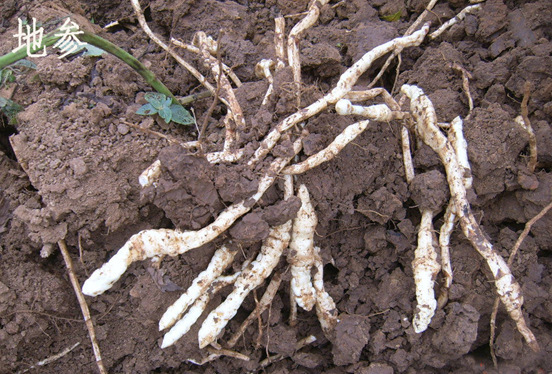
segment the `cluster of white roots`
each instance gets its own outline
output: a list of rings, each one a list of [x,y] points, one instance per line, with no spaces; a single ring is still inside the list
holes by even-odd
[[[431,25],[425,24],[417,31],[409,30],[406,35],[392,40],[369,51],[342,74],[336,86],[327,95],[284,119],[267,134],[248,165],[255,167],[274,147],[287,130],[326,109],[334,107],[339,114],[363,116],[368,119],[351,124],[324,149],[301,162],[289,165],[293,157],[276,157],[260,176],[257,192],[250,198],[225,208],[212,223],[197,231],[182,231],[162,229],[142,231],[135,235],[105,264],[93,273],[83,286],[83,293],[96,297],[111,287],[122,275],[132,262],[165,255],[176,256],[212,241],[250,210],[277,178],[285,177],[285,200],[296,194],[302,202],[296,218],[271,229],[256,259],[243,265],[240,272],[224,275],[234,260],[235,250],[225,244],[216,251],[207,269],[199,274],[186,291],[165,313],[159,323],[160,331],[169,328],[161,347],[170,346],[188,331],[204,311],[211,297],[225,286],[233,285],[233,290],[221,304],[209,313],[199,331],[199,346],[203,348],[209,345],[222,349],[216,342],[225,326],[234,316],[247,295],[269,277],[286,252],[291,271],[292,324],[295,318],[296,304],[309,312],[314,306],[324,332],[330,337],[338,321],[335,303],[324,289],[320,251],[313,243],[317,218],[306,186],[300,185],[295,191],[292,178],[333,158],[369,126],[370,121],[397,121],[402,127],[402,145],[406,177],[409,183],[415,175],[410,153],[409,135],[415,136],[431,147],[439,156],[445,169],[451,196],[438,240],[434,233],[433,218],[440,212],[422,209],[416,253],[413,265],[416,288],[417,309],[413,318],[414,330],[419,333],[426,329],[438,305],[434,292],[434,282],[439,272],[443,272],[445,289],[451,286],[452,278],[449,250],[449,239],[456,221],[460,223],[463,233],[486,261],[493,275],[497,293],[528,344],[534,349],[539,349],[536,340],[527,326],[521,310],[523,300],[520,289],[505,261],[494,249],[474,218],[465,192],[471,187],[470,166],[467,155],[467,145],[462,132],[462,121],[459,117],[446,126],[438,123],[432,103],[419,87],[403,84],[398,101],[382,88],[359,91],[352,90],[360,76],[378,59],[389,54],[397,57],[404,48],[420,45],[428,34]],[[234,94],[231,81],[237,86],[241,84],[215,56],[214,40],[199,32],[192,47],[178,41],[173,43],[199,54],[211,70],[219,87],[221,100],[227,107],[225,145],[221,151],[205,156],[210,163],[235,162],[241,159],[242,152],[239,135],[245,124],[242,111]],[[300,58],[298,44],[303,32],[316,22],[320,9],[328,0],[313,1],[306,16],[290,31],[287,43],[287,60],[293,71],[296,85],[300,87]],[[285,66],[284,18],[277,18],[275,44],[277,61],[262,60],[257,68],[257,75],[268,80],[269,87],[262,105],[266,104],[273,91],[272,71]],[[232,347],[250,322],[269,305],[281,282],[281,275],[276,273],[255,310],[236,334],[228,340],[227,347]],[[162,164],[157,161],[140,176],[141,186],[155,185],[162,171]],[[183,61],[175,52],[157,38],[148,28],[137,0],[131,0],[143,28],[155,42]],[[190,67],[193,74],[211,91],[217,90],[196,70]],[[377,96],[381,97],[384,103],[365,106],[352,103],[372,100]],[[294,156],[300,152],[303,138],[299,137],[293,143]],[[400,104],[408,100],[411,104],[403,111]],[[472,7],[460,15],[476,10]],[[300,105],[299,88],[296,97]]]

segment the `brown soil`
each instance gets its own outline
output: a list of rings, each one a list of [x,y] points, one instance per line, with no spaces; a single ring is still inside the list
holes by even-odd
[[[258,363],[268,355],[283,354],[284,359],[263,369],[270,373],[546,373],[552,366],[552,213],[542,218],[525,240],[512,268],[524,291],[524,313],[541,346],[542,353],[531,352],[502,307],[498,314],[496,347],[499,369],[493,368],[488,347],[490,314],[496,293],[488,269],[457,227],[452,237],[453,283],[447,306],[437,311],[427,332],[414,334],[411,324],[415,301],[412,267],[421,207],[439,208],[450,197],[438,156],[425,145],[417,144],[414,155],[417,177],[410,186],[405,182],[398,123],[375,123],[334,159],[298,177],[309,188],[318,217],[315,241],[320,248],[325,266],[325,286],[336,303],[341,318],[331,343],[323,334],[315,314],[300,311],[297,326],[289,327],[289,288],[282,286],[263,320],[263,338],[257,348],[258,325],[250,327],[234,349],[251,357],[249,363],[224,357],[199,367],[186,361],[203,357],[197,346],[197,325],[173,347],[162,350],[157,324],[161,314],[204,268],[221,240],[230,237],[243,248],[234,268],[256,253],[269,228],[295,216],[300,204],[296,198],[283,203],[280,185],[271,188],[256,207],[233,226],[222,239],[178,257],[164,259],[159,271],[146,261],[134,264],[114,287],[100,297],[88,299],[104,361],[110,373],[229,373],[259,371]],[[18,73],[14,100],[24,107],[16,125],[0,128],[0,373],[18,373],[80,341],[79,347],[52,363],[30,372],[53,373],[96,372],[90,341],[56,241],[67,240],[81,283],[133,234],[144,228],[201,229],[225,207],[251,195],[257,188],[258,173],[237,165],[213,166],[158,137],[130,128],[125,120],[185,141],[196,139],[195,129],[170,125],[134,114],[150,89],[143,79],[113,56],[60,59],[53,55],[34,59],[36,71]],[[506,258],[526,223],[552,200],[552,9],[548,0],[527,1],[487,0],[480,11],[454,26],[438,39],[404,51],[396,88],[403,83],[417,84],[431,97],[441,122],[468,115],[468,103],[462,88],[462,77],[451,65],[456,62],[473,75],[469,83],[476,108],[464,124],[475,187],[470,199],[478,220],[502,256]],[[216,38],[222,28],[222,58],[245,84],[236,92],[247,121],[247,133],[239,134],[251,152],[274,124],[296,110],[290,71],[284,68],[275,78],[275,94],[268,110],[258,110],[267,85],[253,74],[256,61],[273,57],[273,16],[297,14],[306,10],[309,1],[273,0],[262,1],[154,0],[146,13],[155,33],[189,42],[199,29]],[[370,49],[405,32],[426,5],[426,1],[351,0],[343,2],[333,1],[322,9],[320,20],[301,40],[305,105],[333,88],[341,72]],[[129,3],[110,0],[27,1],[7,0],[0,5],[0,56],[16,47],[17,18],[35,16],[40,22],[68,14],[82,27],[95,31],[140,59],[178,96],[198,91],[198,82],[143,34]],[[303,158],[322,149],[353,120],[328,111],[307,121]],[[516,122],[526,80],[532,84],[529,115],[538,139],[538,166],[534,174],[527,171],[528,136]],[[138,175],[158,157],[166,167],[157,189],[140,190]],[[209,148],[221,149],[224,107],[216,106],[207,130]],[[447,20],[468,4],[465,0],[440,1],[431,17],[434,25]],[[251,295],[225,330],[228,337],[256,305]],[[212,98],[193,103],[198,123],[202,123]],[[394,63],[380,84],[392,91],[397,67]],[[319,340],[296,352],[295,342],[312,333]],[[186,59],[210,77],[196,55],[183,53]],[[380,17],[401,11],[401,20],[387,23]],[[122,25],[107,32],[98,28],[118,19]],[[284,154],[290,150],[283,141],[273,154]],[[287,18],[286,31],[300,19],[301,15]],[[359,85],[368,84],[376,69],[359,80]],[[39,251],[54,251],[49,258],[40,258]],[[219,304],[225,293],[213,299],[211,308]]]

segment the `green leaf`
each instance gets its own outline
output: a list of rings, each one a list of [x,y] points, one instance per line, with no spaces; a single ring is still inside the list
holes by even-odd
[[[381,19],[388,22],[394,22],[400,20],[400,19],[402,15],[402,11],[400,9],[399,11],[393,14],[382,16]]]
[[[88,56],[95,57],[100,56],[106,52],[103,49],[96,47],[88,43],[80,42],[80,44],[79,44],[75,41],[69,41],[65,47],[63,49],[68,50],[76,46],[77,48],[70,54],[74,55],[82,51],[82,50],[86,50],[82,53],[82,56]]]
[[[166,101],[167,97],[163,94],[155,92],[149,92],[144,95],[145,100],[149,102],[152,106],[158,110],[160,110],[164,108],[165,107],[164,102]]]
[[[29,60],[25,59],[22,59],[12,64],[11,67],[22,67],[35,70],[37,69],[37,65],[33,62]]]
[[[107,53],[102,49],[89,44],[87,42],[85,46],[86,50],[83,54],[83,56],[88,56],[95,57],[100,56],[105,53]]]
[[[172,121],[182,125],[190,125],[194,123],[195,121],[188,110],[187,110],[182,106],[178,104],[173,104],[169,107],[172,112]]]
[[[172,118],[172,112],[170,108],[164,107],[160,110],[159,109],[159,114],[163,119],[166,123],[170,123],[170,122]]]
[[[136,114],[143,115],[153,115],[157,113],[158,112],[156,108],[155,108],[149,103],[147,103],[139,108],[136,113]]]
[[[7,82],[14,82],[15,80],[15,78],[12,70],[8,68],[0,70],[0,86]]]
[[[0,110],[8,119],[10,124],[15,124],[16,120],[16,114],[23,110],[23,108],[18,104],[11,100],[1,97],[0,98]]]

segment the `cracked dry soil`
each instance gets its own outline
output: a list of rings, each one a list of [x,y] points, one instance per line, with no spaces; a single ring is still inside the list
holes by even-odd
[[[552,369],[552,213],[540,219],[524,242],[511,270],[523,287],[525,314],[543,350],[535,354],[525,344],[504,310],[499,310],[495,345],[500,367],[494,370],[489,353],[489,318],[496,293],[485,264],[457,228],[451,239],[454,279],[447,306],[438,310],[427,332],[414,334],[411,324],[415,303],[412,268],[420,204],[436,205],[449,195],[443,184],[444,171],[435,153],[419,143],[412,154],[418,177],[411,187],[405,181],[398,124],[372,122],[368,129],[333,160],[297,177],[308,187],[319,219],[315,238],[325,265],[325,284],[341,315],[333,346],[324,336],[314,313],[299,312],[299,324],[289,327],[289,287],[281,287],[269,311],[262,315],[263,337],[256,348],[258,329],[255,323],[234,348],[252,358],[248,363],[224,357],[199,367],[185,360],[202,358],[197,345],[198,324],[174,346],[161,351],[157,322],[163,312],[205,267],[221,239],[180,256],[164,260],[158,273],[147,262],[135,263],[113,289],[98,298],[88,298],[105,364],[110,373],[231,373],[255,371],[265,355],[283,354],[286,358],[263,369],[269,373],[544,373]],[[36,71],[18,73],[13,99],[24,107],[15,126],[0,125],[0,373],[16,373],[79,342],[79,346],[59,360],[31,372],[51,373],[96,372],[91,345],[60,254],[54,246],[50,258],[38,256],[64,237],[70,247],[81,283],[134,233],[146,228],[200,229],[224,208],[256,191],[257,174],[238,165],[212,165],[161,139],[127,126],[126,121],[187,141],[196,139],[195,130],[135,115],[149,87],[136,73],[112,56],[59,59],[54,55],[34,59]],[[471,73],[470,87],[476,108],[464,126],[474,178],[472,205],[481,225],[503,257],[507,257],[524,224],[552,200],[552,8],[548,0],[525,1],[487,0],[480,11],[454,26],[440,38],[404,51],[396,84],[418,84],[434,102],[440,122],[469,114],[461,77],[451,66],[455,62]],[[245,151],[251,153],[268,130],[285,116],[296,111],[290,70],[284,69],[275,78],[275,93],[268,112],[257,110],[268,85],[254,76],[254,63],[273,56],[273,16],[299,14],[307,9],[308,1],[274,0],[258,1],[158,0],[143,2],[150,25],[157,34],[189,42],[196,30],[217,37],[222,28],[222,58],[245,84],[235,91],[248,122],[247,132],[239,135],[252,145]],[[323,8],[318,23],[307,31],[300,44],[303,76],[303,104],[311,103],[332,87],[343,70],[372,48],[403,33],[424,8],[426,1],[336,0]],[[98,33],[138,57],[177,95],[186,95],[199,89],[195,79],[147,38],[138,26],[129,2],[108,0],[28,1],[11,0],[0,3],[0,54],[16,47],[17,18],[33,16],[42,21],[69,14],[80,26]],[[295,216],[300,204],[295,198],[282,203],[281,184],[267,191],[260,203],[225,234],[243,247],[234,269],[257,252],[270,227]],[[310,155],[325,147],[352,120],[328,111],[308,121],[302,157]],[[527,172],[528,136],[513,120],[519,115],[524,82],[533,84],[528,112],[539,142],[537,172]],[[139,190],[138,175],[157,158],[161,158],[167,171],[156,190]],[[217,105],[209,122],[206,142],[214,149],[222,145],[224,106]],[[450,18],[468,4],[463,0],[442,0],[429,18],[435,25]],[[233,332],[256,305],[250,296],[225,331]],[[208,97],[192,104],[200,124],[212,100]],[[397,68],[396,61],[378,84],[392,91]],[[312,333],[319,340],[296,352],[295,342]],[[196,55],[183,53],[186,60],[203,70]],[[400,10],[402,18],[392,23],[381,19]],[[121,25],[106,32],[99,28],[118,19]],[[288,31],[302,15],[285,18]],[[369,84],[377,69],[364,74],[361,83]],[[218,305],[220,294],[210,304]]]

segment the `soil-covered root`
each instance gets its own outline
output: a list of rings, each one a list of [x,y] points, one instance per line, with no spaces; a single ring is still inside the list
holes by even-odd
[[[276,175],[290,160],[292,156],[275,159],[270,165],[265,175],[260,179],[257,192],[249,198],[233,205],[224,210],[212,223],[197,231],[180,231],[168,229],[160,229],[144,230],[132,236],[118,252],[105,264],[101,268],[96,270],[83,285],[83,293],[90,296],[96,296],[108,290],[122,275],[131,263],[148,258],[159,257],[163,255],[175,256],[186,252],[191,249],[197,248],[210,242],[226,230],[239,218],[249,211],[254,204],[260,199],[276,179]],[[293,155],[299,152],[301,145],[300,139],[293,144]]]
[[[277,264],[284,250],[288,245],[290,240],[291,222],[289,221],[284,224],[271,229],[269,235],[264,241],[258,256],[240,275],[234,284],[234,289],[222,303],[207,316],[198,333],[199,347],[203,348],[215,341],[230,319],[234,317],[245,298],[250,292],[257,287],[270,275]]]
[[[425,24],[421,29],[407,36],[396,38],[377,47],[368,52],[341,75],[338,82],[331,92],[308,106],[287,117],[281,122],[267,135],[258,148],[252,158],[247,164],[254,165],[271,151],[278,141],[283,133],[297,124],[319,113],[325,109],[330,105],[336,103],[350,92],[362,74],[368,70],[375,60],[393,51],[401,51],[405,48],[420,45],[429,31],[429,24]]]
[[[514,278],[507,264],[501,256],[495,251],[478,224],[471,210],[464,184],[464,175],[455,150],[453,146],[441,132],[437,125],[437,120],[435,110],[430,100],[421,89],[415,86],[404,84],[400,90],[410,99],[410,108],[416,123],[415,128],[418,136],[437,153],[446,170],[447,178],[452,198],[464,234],[487,263],[493,275],[497,291],[510,316],[516,324],[519,331],[533,350],[538,351],[539,347],[537,341],[527,325],[522,312],[523,298],[521,294],[521,288]]]
[[[316,302],[315,307],[317,316],[324,334],[329,338],[333,335],[334,329],[338,322],[336,305],[334,301],[325,289],[323,281],[323,265],[320,253],[320,247],[314,247],[314,263],[316,271],[313,277],[313,284],[316,294]]]
[[[295,301],[299,306],[305,310],[310,311],[315,304],[316,300],[315,290],[312,284],[311,274],[311,270],[314,265],[314,233],[317,223],[317,218],[308,193],[306,185],[300,185],[298,189],[297,196],[301,199],[302,205],[293,222],[293,229],[291,241],[289,245],[288,261],[291,266],[291,290]]]
[[[413,322],[414,332],[419,333],[425,331],[435,313],[437,306],[437,302],[434,292],[434,282],[441,267],[437,259],[437,252],[434,246],[433,233],[433,225],[432,221],[434,214],[433,210],[426,209],[422,211],[422,219],[420,225],[418,236],[418,245],[415,251],[415,257],[413,261],[413,270],[416,289],[416,298],[417,304]]]
[[[237,278],[242,272],[238,272],[228,276],[220,276],[215,278],[214,281],[209,284],[208,290],[200,295],[194,301],[192,305],[184,316],[176,322],[172,328],[166,333],[161,344],[161,348],[165,348],[170,346],[187,333],[193,325],[197,322],[198,318],[202,315],[213,295],[217,293],[223,288],[235,282]]]
[[[183,295],[168,308],[159,321],[159,330],[163,330],[173,325],[176,321],[180,319],[189,306],[194,303],[196,299],[203,295],[211,285],[225,270],[232,262],[235,256],[236,251],[228,248],[225,244],[214,253],[207,268],[196,277],[190,286]]]

